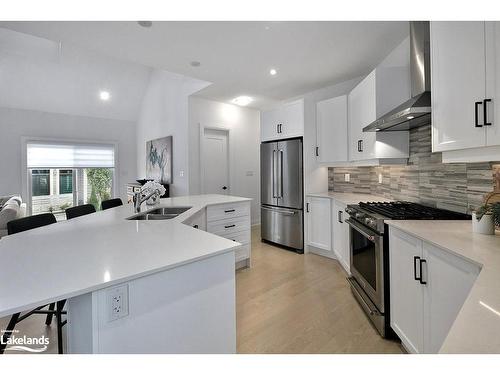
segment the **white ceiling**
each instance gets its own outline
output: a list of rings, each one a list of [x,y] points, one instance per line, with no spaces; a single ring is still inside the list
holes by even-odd
[[[137,120],[145,92],[149,82],[151,68],[117,59],[79,47],[64,45],[42,38],[0,28],[0,107],[15,108],[93,117],[133,121]],[[99,95],[100,91],[108,91],[112,97],[107,101],[100,100]]]
[[[142,28],[135,22],[94,21],[90,22],[32,22],[0,22],[0,26],[65,43],[70,43],[121,59],[182,74],[214,83],[200,92],[200,96],[219,101],[227,101],[239,95],[249,95],[256,99],[252,106],[259,108],[264,108],[276,102],[320,88],[366,74],[409,34],[408,22],[342,22],[338,21],[322,22],[154,22],[152,28]],[[201,66],[197,68],[190,66],[190,61],[201,61]],[[278,74],[272,78],[269,74],[270,68],[277,68]]]

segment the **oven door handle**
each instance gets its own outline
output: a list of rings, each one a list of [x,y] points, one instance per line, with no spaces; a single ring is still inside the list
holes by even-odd
[[[345,220],[348,224],[360,233],[370,241],[373,242],[375,242],[375,238],[380,236],[377,234],[371,234],[363,229],[358,225],[354,223],[351,219],[346,219],[348,220]]]

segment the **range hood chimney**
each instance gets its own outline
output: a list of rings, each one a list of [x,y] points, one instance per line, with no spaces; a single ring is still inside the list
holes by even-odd
[[[411,90],[411,98],[364,128],[362,132],[387,131],[395,131],[406,130],[428,124],[430,123],[431,105],[430,78],[430,23],[427,21],[412,21],[410,24],[410,68]]]

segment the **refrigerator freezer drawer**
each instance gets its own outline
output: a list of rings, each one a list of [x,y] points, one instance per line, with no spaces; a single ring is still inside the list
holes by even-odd
[[[303,250],[303,214],[302,210],[264,206],[261,206],[261,235],[262,239],[299,250]]]

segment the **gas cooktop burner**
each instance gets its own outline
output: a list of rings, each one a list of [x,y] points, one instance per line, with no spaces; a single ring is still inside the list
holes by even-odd
[[[397,220],[413,220],[411,219],[420,220],[424,219],[435,220],[463,220],[470,219],[470,215],[426,206],[411,202],[397,201],[395,202],[360,202],[359,207],[367,211],[376,213],[384,216],[390,219]]]

